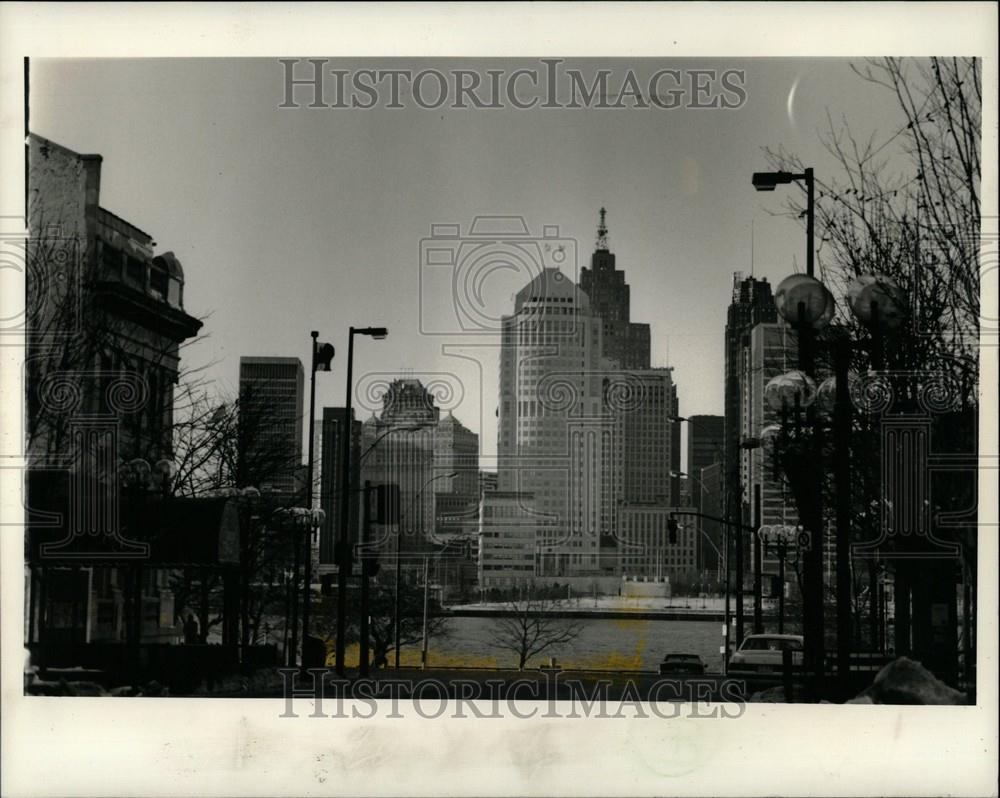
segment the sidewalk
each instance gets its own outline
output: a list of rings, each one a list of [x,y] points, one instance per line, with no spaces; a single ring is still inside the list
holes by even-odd
[[[595,597],[575,597],[571,599],[565,598],[551,601],[551,609],[559,611],[602,611],[617,612],[640,611],[673,611],[682,610],[693,613],[719,614],[725,611],[725,597],[700,598],[684,596],[678,596],[670,598],[656,597],[639,597],[599,596]],[[510,610],[510,602],[484,602],[449,606],[446,608],[453,611],[487,611]]]

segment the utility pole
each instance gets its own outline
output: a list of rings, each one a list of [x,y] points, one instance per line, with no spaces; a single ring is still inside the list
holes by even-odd
[[[340,431],[342,462],[340,500],[340,527],[336,546],[338,583],[337,590],[337,620],[335,646],[335,666],[337,675],[341,677],[345,676],[345,640],[347,632],[347,610],[346,597],[348,586],[348,580],[352,567],[352,552],[350,543],[349,516],[351,481],[352,406],[353,348],[354,327],[349,329],[345,406],[343,427]]]
[[[837,564],[836,569],[837,643],[838,674],[845,686],[849,677],[852,634],[851,601],[851,474],[849,446],[851,427],[851,406],[848,383],[848,374],[851,353],[848,343],[842,341],[837,344],[835,352],[835,396],[834,419],[836,506],[836,520],[837,524],[836,545]]]
[[[293,667],[297,666],[298,643],[298,583],[301,554],[301,550],[299,538],[299,530],[293,529],[295,539],[293,549],[294,556],[293,561],[291,596],[291,626],[288,656],[288,666]]]
[[[778,634],[784,634],[785,589],[785,560],[787,545],[783,538],[778,541],[780,592],[778,598]]]
[[[754,578],[754,613],[753,626],[755,634],[760,634],[764,632],[762,613],[762,547],[759,533],[762,522],[762,510],[761,483],[754,485],[754,520],[755,532],[753,538],[753,550],[754,564],[753,568]]]
[[[423,608],[423,622],[422,639],[421,662],[421,669],[425,669],[427,664],[428,640],[428,619],[429,597],[429,560],[425,555],[423,565],[424,585]]]
[[[742,502],[738,502],[741,523],[736,526],[735,531],[736,554],[735,559],[736,581],[736,644],[737,648],[742,644],[744,633],[744,546],[742,516]]]
[[[369,579],[369,558],[370,554],[365,547],[370,537],[371,511],[370,507],[372,486],[370,480],[365,480],[363,491],[362,523],[361,538],[359,548],[361,563],[360,607],[359,662],[359,675],[366,678],[369,674],[369,660],[370,654],[369,631],[369,594],[370,590]]]
[[[308,648],[310,604],[311,603],[312,555],[312,538],[313,532],[312,517],[314,458],[314,445],[315,431],[314,426],[316,369],[317,363],[318,331],[313,330],[311,334],[310,402],[308,420],[308,444],[306,509],[310,514],[305,536],[306,540],[305,553],[302,620],[302,639],[301,676],[305,677],[307,668],[306,655]],[[296,535],[295,544],[297,551],[300,545],[300,530],[296,529],[293,533]]]

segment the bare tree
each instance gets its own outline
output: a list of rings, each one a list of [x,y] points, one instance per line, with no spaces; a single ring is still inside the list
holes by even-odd
[[[172,430],[175,469],[169,486],[172,495],[194,498],[237,492],[265,484],[275,473],[292,473],[300,466],[292,446],[270,434],[273,408],[244,396],[234,399],[213,398],[200,382],[179,388],[180,408]],[[245,646],[263,642],[269,630],[283,627],[293,601],[298,601],[294,565],[296,537],[304,538],[303,530],[284,524],[283,509],[304,503],[305,485],[292,495],[264,495],[241,515],[241,640]],[[199,611],[203,619],[202,634],[221,621],[221,583],[217,576],[189,570],[176,573],[172,581],[179,608]],[[205,606],[212,608],[213,617],[207,617]]]
[[[839,166],[838,172],[817,181],[816,215],[818,264],[823,279],[836,292],[857,275],[879,273],[895,280],[910,300],[910,318],[893,345],[885,348],[885,367],[900,370],[933,370],[945,374],[956,403],[965,406],[977,404],[980,291],[981,201],[981,62],[974,58],[933,58],[925,60],[886,58],[869,60],[854,69],[862,79],[885,92],[900,112],[897,127],[885,134],[860,137],[845,118],[836,122],[829,116],[821,140]],[[781,149],[765,151],[773,168],[802,172],[804,165],[798,157]],[[863,339],[866,333],[842,305],[839,321]],[[786,212],[799,220],[805,215],[801,201],[791,201]]]
[[[956,452],[975,454],[975,411],[978,406],[981,218],[981,60],[970,58],[880,58],[852,66],[856,74],[898,110],[898,120],[892,129],[861,136],[844,117],[836,121],[829,115],[820,139],[839,168],[817,176],[815,211],[818,273],[835,294],[845,295],[851,279],[864,274],[881,274],[898,284],[909,303],[900,328],[881,337],[882,363],[897,395],[912,403],[920,384],[935,383],[936,427]],[[879,541],[882,533],[880,415],[855,413],[849,443],[852,468],[852,520],[857,542]],[[852,564],[852,591],[857,635],[868,637],[873,648],[878,643],[878,565],[870,555],[866,574]],[[852,367],[861,374],[870,369],[876,341],[841,302],[836,322],[863,346],[854,346]],[[963,526],[936,532],[961,544],[966,587],[975,582],[975,518],[966,514]],[[975,483],[965,475],[955,475],[938,495],[948,494],[942,510],[962,511],[975,505]],[[800,173],[806,165],[797,156],[780,149],[765,151],[772,168]],[[803,473],[802,461],[786,454],[783,465],[787,482]],[[805,217],[803,202],[792,199],[784,212],[799,221]],[[827,472],[823,483],[824,507],[831,510],[835,493]],[[830,371],[829,349],[817,352],[817,369]],[[824,459],[829,455],[831,441],[825,441]]]
[[[550,649],[570,643],[578,637],[582,630],[582,625],[573,618],[558,617],[553,614],[559,605],[557,600],[536,598],[529,592],[527,596],[505,602],[505,615],[493,620],[496,645],[515,654],[518,660],[518,669],[523,670],[528,660]]]
[[[394,614],[395,610],[394,583],[390,580],[373,582],[369,596],[369,635],[371,662],[373,669],[386,667],[395,644]],[[403,581],[400,586],[400,602],[399,644],[401,648],[421,644],[423,637],[423,587],[415,583]],[[328,645],[334,642],[336,635],[334,598],[322,597],[315,605],[313,627],[312,632],[323,637]],[[449,634],[449,616],[442,614],[441,604],[431,596],[428,606],[427,628],[428,638],[446,638]],[[352,590],[348,594],[348,615],[347,644],[358,642],[360,609],[358,591]]]

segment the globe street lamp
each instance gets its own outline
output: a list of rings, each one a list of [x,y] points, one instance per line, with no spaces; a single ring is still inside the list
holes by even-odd
[[[774,191],[776,186],[796,182],[804,182],[807,196],[806,219],[806,275],[793,275],[781,282],[775,294],[775,302],[778,312],[795,326],[798,332],[800,369],[808,375],[813,371],[811,338],[815,331],[825,326],[832,319],[833,308],[832,295],[814,276],[815,249],[814,244],[814,173],[811,167],[800,173],[782,171],[753,173],[752,183],[756,191]],[[805,562],[806,579],[809,586],[809,600],[804,602],[804,622],[808,665],[818,682],[822,672],[822,633],[823,617],[822,568],[822,551],[820,547],[811,547]],[[817,436],[813,436],[814,449],[810,464],[815,471],[808,480],[804,495],[806,508],[804,523],[819,539],[822,526],[822,517],[819,460],[820,450]]]
[[[355,335],[364,335],[379,340],[385,339],[388,333],[386,327],[374,327],[356,328],[352,326],[349,330],[349,338],[346,379],[345,422],[345,434],[341,435],[343,442],[340,521],[339,539],[337,547],[338,577],[337,612],[337,633],[335,645],[335,668],[339,676],[344,677],[344,664],[346,625],[346,597],[348,577],[352,564],[352,555],[349,539],[350,454],[353,363],[353,343]]]
[[[836,336],[826,344],[834,349],[834,376],[823,381],[818,388],[812,383],[814,334],[829,324],[835,312],[835,301],[824,285],[810,276],[795,274],[783,280],[774,296],[779,314],[798,329],[800,370],[773,378],[765,388],[765,399],[772,408],[782,412],[783,422],[787,421],[788,407],[794,406],[797,430],[802,408],[806,410],[806,424],[811,429],[810,450],[804,454],[807,473],[813,473],[804,486],[803,521],[814,542],[804,557],[809,590],[805,606],[805,625],[810,672],[820,678],[822,669],[823,617],[822,579],[823,575],[822,500],[819,463],[822,453],[816,410],[832,414],[836,529],[838,674],[846,680],[850,671],[851,611],[850,583],[851,543],[851,488],[849,440],[852,428],[851,396],[858,393],[857,379],[850,371],[852,343],[845,334]],[[854,315],[872,330],[872,364],[878,371],[883,367],[882,336],[884,332],[898,328],[904,321],[907,311],[906,296],[893,280],[880,275],[861,275],[850,282],[847,294],[848,305]]]
[[[854,316],[872,332],[872,368],[880,372],[884,367],[882,341],[884,333],[895,331],[904,323],[908,310],[908,303],[905,294],[894,280],[885,275],[860,275],[853,279],[848,286],[847,297],[848,305]]]
[[[758,538],[763,544],[765,553],[771,543],[776,544],[779,563],[778,581],[780,585],[778,597],[778,634],[784,634],[785,569],[786,554],[789,544],[797,545],[803,533],[801,526],[780,525],[761,526],[758,530]]]

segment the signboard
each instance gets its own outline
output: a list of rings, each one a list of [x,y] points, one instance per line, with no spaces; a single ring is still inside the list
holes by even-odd
[[[782,542],[789,546],[796,546],[803,551],[811,548],[812,542],[811,532],[805,529],[800,525],[788,525],[776,524],[774,525],[763,525],[757,529],[758,538],[766,545]]]

